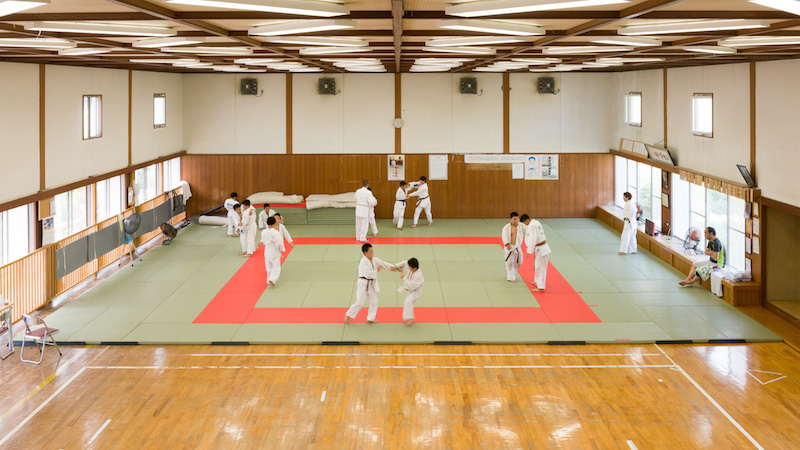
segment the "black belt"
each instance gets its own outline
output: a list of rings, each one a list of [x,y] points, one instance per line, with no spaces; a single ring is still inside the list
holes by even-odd
[[[369,286],[370,288],[370,283],[371,283],[377,280],[373,279],[372,279],[364,277],[358,277],[361,279],[367,280],[367,284],[366,287],[365,292],[368,292]]]
[[[398,202],[402,202],[404,205],[406,202],[406,200],[395,200]]]

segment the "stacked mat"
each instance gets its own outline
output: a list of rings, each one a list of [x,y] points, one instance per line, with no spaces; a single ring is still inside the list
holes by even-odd
[[[355,208],[351,208],[322,208],[307,210],[307,216],[308,224],[327,224],[325,225],[335,224],[340,225],[355,224]],[[288,222],[288,217],[286,221]]]
[[[309,223],[309,217],[308,210],[303,207],[276,207],[271,209],[273,209],[283,217],[286,225],[305,225]]]

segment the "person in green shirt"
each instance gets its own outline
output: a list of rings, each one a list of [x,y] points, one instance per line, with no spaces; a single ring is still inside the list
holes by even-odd
[[[693,264],[686,278],[678,283],[682,286],[690,286],[701,280],[705,281],[709,278],[713,270],[719,268],[724,268],[726,256],[724,246],[716,235],[716,230],[712,227],[705,228],[705,237],[708,243],[705,251],[705,255],[709,255],[709,261],[699,265]]]

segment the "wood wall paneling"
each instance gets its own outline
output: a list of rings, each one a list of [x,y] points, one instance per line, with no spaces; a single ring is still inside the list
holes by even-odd
[[[435,218],[463,218],[506,217],[511,210],[537,217],[595,217],[595,206],[612,203],[614,194],[613,171],[613,156],[609,154],[560,154],[559,181],[537,181],[511,180],[511,170],[469,170],[461,155],[449,155],[449,179],[445,181],[429,181],[433,213]],[[391,218],[396,181],[387,181],[386,155],[193,155],[182,156],[182,176],[191,185],[193,196],[188,203],[190,216],[220,206],[232,191],[238,192],[241,198],[263,191],[281,191],[287,194],[331,194],[356,191],[362,179],[368,179],[379,202],[376,213],[379,218]],[[428,174],[428,155],[406,154],[407,181]],[[410,217],[414,208],[409,207],[405,214]]]
[[[45,90],[46,64],[40,64],[39,67],[39,148],[40,182],[39,188],[40,192],[46,189],[46,183],[45,144]]]

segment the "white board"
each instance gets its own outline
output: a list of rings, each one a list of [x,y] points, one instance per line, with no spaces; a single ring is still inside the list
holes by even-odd
[[[428,180],[448,180],[448,155],[429,155]]]

